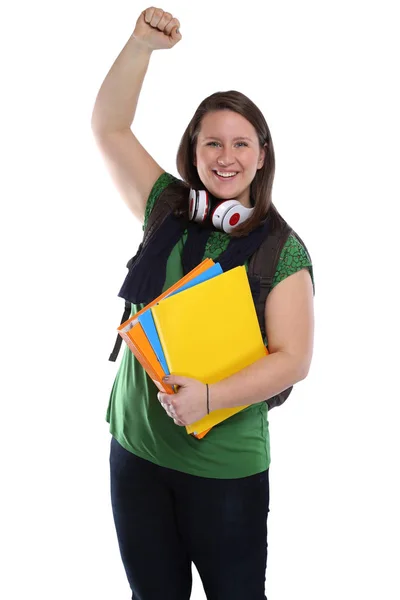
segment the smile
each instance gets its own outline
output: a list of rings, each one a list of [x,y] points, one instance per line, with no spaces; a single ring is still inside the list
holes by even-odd
[[[231,180],[235,178],[238,173],[239,172],[225,172],[217,171],[213,170],[214,175],[220,180]]]

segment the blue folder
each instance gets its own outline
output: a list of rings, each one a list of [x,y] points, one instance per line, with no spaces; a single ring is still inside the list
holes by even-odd
[[[162,347],[159,338],[151,310],[147,310],[138,317],[138,320],[142,327],[157,357],[157,358],[166,374],[170,373],[167,365]]]

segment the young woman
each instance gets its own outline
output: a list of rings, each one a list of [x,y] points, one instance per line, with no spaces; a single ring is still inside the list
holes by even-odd
[[[112,508],[121,555],[134,600],[188,600],[192,585],[191,563],[197,566],[208,600],[265,600],[265,574],[267,558],[267,517],[269,509],[269,479],[270,451],[266,400],[306,377],[311,362],[313,341],[313,276],[311,260],[304,246],[291,234],[283,248],[265,309],[269,355],[234,375],[209,386],[209,410],[246,404],[250,406],[211,430],[201,441],[188,434],[184,426],[202,418],[207,412],[205,383],[175,374],[168,381],[181,387],[175,395],[161,394],[126,346],[113,387],[106,416],[112,434],[110,459]],[[246,218],[228,233],[208,224],[203,227],[188,220],[188,197],[177,201],[175,216],[180,216],[184,226],[172,234],[167,228],[154,239],[152,248],[139,255],[135,264],[137,305],[133,302],[131,316],[206,257],[225,261],[229,267],[246,264],[260,243],[268,217],[275,211],[270,199],[275,167],[273,146],[267,123],[258,108],[243,94],[234,91],[215,93],[201,103],[182,138],[176,163],[182,180],[194,189],[207,190],[215,200],[236,199],[247,209]],[[146,226],[153,208],[166,190],[182,182],[159,167],[130,130],[142,84],[153,50],[171,48],[181,40],[178,20],[160,9],[149,8],[140,14],[134,31],[103,82],[93,110],[92,129],[116,185],[133,214]]]

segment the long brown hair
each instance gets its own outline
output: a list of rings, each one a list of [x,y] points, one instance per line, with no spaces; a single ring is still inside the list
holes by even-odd
[[[265,160],[262,168],[258,169],[250,187],[250,194],[254,209],[250,217],[241,225],[235,228],[230,235],[237,237],[244,236],[257,227],[266,218],[267,214],[273,217],[276,210],[272,203],[272,189],[275,171],[275,158],[273,145],[268,125],[262,113],[254,103],[245,95],[233,90],[225,92],[217,92],[204,99],[198,107],[183,135],[178,149],[176,162],[178,173],[189,186],[197,190],[205,188],[200,179],[194,163],[197,141],[203,117],[209,112],[223,110],[231,110],[245,117],[254,127],[258,137],[260,148],[265,148]],[[178,207],[178,214],[188,217],[188,201],[184,199]]]

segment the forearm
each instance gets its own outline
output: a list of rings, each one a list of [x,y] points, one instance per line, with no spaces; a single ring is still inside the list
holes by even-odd
[[[152,52],[149,48],[132,35],[115,61],[102,84],[97,96],[93,110],[91,123],[93,132],[98,134],[111,132],[123,129],[130,128],[133,121],[139,96]]]
[[[254,404],[268,399],[288,388],[306,377],[307,371],[302,361],[286,352],[276,352],[264,357],[237,373],[229,377],[209,386],[210,406],[210,411],[218,409]]]

